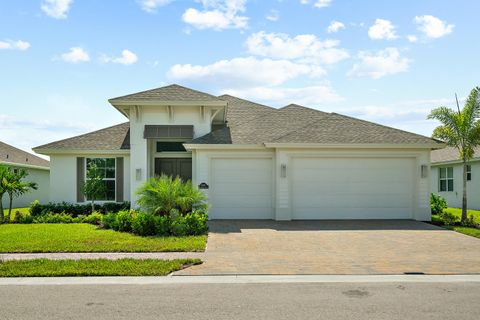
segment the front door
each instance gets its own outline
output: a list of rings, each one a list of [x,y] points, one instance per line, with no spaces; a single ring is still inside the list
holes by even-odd
[[[165,175],[169,175],[173,177],[179,176],[183,181],[191,180],[192,176],[192,158],[155,158],[155,167],[154,171],[156,176]]]

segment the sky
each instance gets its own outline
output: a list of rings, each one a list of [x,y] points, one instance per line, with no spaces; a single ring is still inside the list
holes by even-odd
[[[455,92],[462,103],[472,88],[480,84],[480,44],[478,40],[480,0],[405,0],[401,1],[303,0],[1,0],[0,8],[0,140],[28,151],[33,147],[127,121],[107,100],[114,97],[175,83],[217,95],[226,93],[275,107],[296,103],[324,111],[340,113],[429,136],[438,122],[425,119],[432,108],[440,106],[455,107]]]

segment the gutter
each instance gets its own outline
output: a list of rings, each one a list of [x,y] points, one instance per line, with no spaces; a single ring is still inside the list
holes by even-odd
[[[3,164],[9,166],[19,167],[32,169],[36,169],[50,171],[50,167],[39,166],[37,165],[22,164],[10,162],[1,161],[0,164]]]

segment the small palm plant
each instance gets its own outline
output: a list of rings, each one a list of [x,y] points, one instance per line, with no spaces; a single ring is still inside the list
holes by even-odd
[[[138,189],[137,194],[139,197],[137,203],[141,208],[150,213],[158,215],[169,215],[174,210],[178,210],[181,214],[185,214],[195,210],[206,210],[208,206],[205,201],[206,197],[204,193],[193,187],[190,181],[184,182],[178,177],[174,178],[166,175],[161,175],[163,176],[150,178],[145,184]]]
[[[434,131],[432,136],[445,142],[449,146],[454,147],[459,150],[460,158],[463,163],[463,188],[462,211],[461,221],[465,222],[467,218],[467,163],[474,155],[474,148],[480,145],[480,103],[479,99],[480,91],[480,87],[476,87],[471,92],[461,111],[457,100],[457,111],[444,107],[439,107],[431,111],[427,119],[435,119],[440,121],[442,125],[438,126]]]
[[[23,181],[28,176],[28,172],[24,169],[18,169],[14,171],[9,168],[2,175],[2,180],[0,183],[3,187],[0,187],[4,192],[8,194],[9,204],[9,208],[6,220],[10,221],[11,214],[13,203],[13,199],[33,190],[37,190],[37,185],[35,182]]]

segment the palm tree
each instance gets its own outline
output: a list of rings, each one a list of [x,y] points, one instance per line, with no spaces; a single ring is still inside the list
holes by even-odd
[[[439,107],[431,111],[427,119],[435,119],[441,122],[441,125],[436,128],[433,132],[432,137],[442,140],[449,146],[454,147],[459,150],[460,158],[463,163],[463,188],[462,211],[461,221],[464,222],[467,218],[467,162],[472,159],[474,152],[474,148],[480,145],[480,103],[479,99],[480,91],[480,87],[475,87],[471,92],[465,103],[464,107],[461,111],[457,101],[457,110],[453,110],[447,107]]]
[[[13,198],[18,197],[26,193],[31,191],[32,189],[36,190],[38,185],[34,182],[22,181],[28,176],[28,172],[24,169],[17,169],[17,171],[13,171],[10,169],[8,169],[8,173],[4,177],[5,182],[4,186],[8,195],[9,201],[9,208],[6,221],[10,221],[11,214],[13,203]]]
[[[7,176],[9,170],[7,166],[0,164],[0,223],[2,223],[4,219],[4,210],[2,201],[3,197],[6,192],[5,182],[6,183],[5,177]]]

